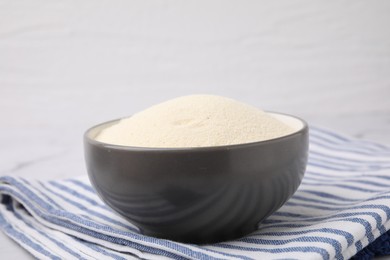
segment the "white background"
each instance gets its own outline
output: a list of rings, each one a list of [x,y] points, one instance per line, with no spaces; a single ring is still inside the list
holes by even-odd
[[[293,114],[304,118],[311,124],[322,126],[357,137],[390,145],[390,1],[287,1],[103,1],[58,1],[0,0],[0,175],[13,175],[44,179],[60,178],[86,174],[83,161],[82,134],[90,126],[108,120],[129,115],[158,102],[181,95],[200,93],[223,95],[269,110]],[[0,233],[0,251],[3,259],[28,256],[10,240]]]

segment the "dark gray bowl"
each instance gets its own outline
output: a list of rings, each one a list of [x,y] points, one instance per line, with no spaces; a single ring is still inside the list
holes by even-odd
[[[101,199],[115,211],[137,226],[143,234],[182,242],[199,243],[210,243],[238,238],[256,230],[259,223],[283,205],[297,189],[303,177],[307,161],[308,145],[308,126],[302,119],[282,114],[270,113],[274,116],[298,129],[293,134],[270,140],[245,144],[214,147],[196,148],[145,148],[122,146],[98,142],[94,139],[101,130],[117,122],[117,120],[101,124],[90,129],[84,134],[85,157],[89,177]]]

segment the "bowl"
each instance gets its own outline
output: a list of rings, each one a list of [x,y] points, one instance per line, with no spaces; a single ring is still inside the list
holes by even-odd
[[[293,127],[296,131],[291,134],[270,140],[234,145],[192,148],[147,148],[116,145],[96,141],[95,138],[101,130],[118,122],[119,119],[95,126],[86,131],[84,139],[85,160],[90,181],[101,199],[116,212],[138,227],[142,234],[182,242],[204,244],[229,240],[241,237],[256,230],[259,223],[283,205],[297,189],[304,175],[308,152],[308,127],[305,121],[290,115],[268,112],[269,114]]]

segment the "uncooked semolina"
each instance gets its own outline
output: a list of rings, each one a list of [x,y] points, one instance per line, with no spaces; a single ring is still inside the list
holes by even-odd
[[[95,139],[101,142],[126,146],[164,148],[177,148],[221,146],[254,142],[277,138],[294,132],[293,128],[278,120],[271,115],[257,108],[234,100],[229,98],[211,95],[191,95],[173,99],[153,106],[130,117],[121,120],[116,124],[104,129]]]

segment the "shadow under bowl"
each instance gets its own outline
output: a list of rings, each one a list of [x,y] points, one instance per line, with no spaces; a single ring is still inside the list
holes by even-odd
[[[293,127],[296,131],[289,135],[269,140],[244,144],[195,148],[149,148],[122,146],[99,142],[94,139],[103,129],[119,122],[119,120],[110,121],[93,127],[86,131],[84,138],[85,159],[90,180],[101,199],[111,208],[139,228],[142,234],[182,242],[203,244],[229,240],[241,237],[256,230],[259,223],[282,206],[299,187],[305,171],[308,153],[308,126],[303,120],[289,115],[274,113],[269,114]]]

